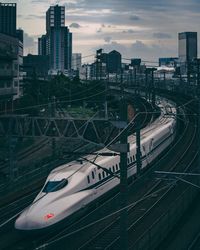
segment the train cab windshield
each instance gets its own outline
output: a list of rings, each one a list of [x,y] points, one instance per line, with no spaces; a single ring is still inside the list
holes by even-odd
[[[68,182],[68,180],[67,179],[63,179],[59,181],[48,181],[46,185],[44,187],[42,191],[42,192],[47,193],[54,192],[58,191],[67,186]]]

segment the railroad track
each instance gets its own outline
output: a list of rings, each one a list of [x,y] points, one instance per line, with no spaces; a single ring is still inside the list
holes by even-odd
[[[15,238],[16,234],[17,233],[13,232],[13,238],[15,243],[9,244],[6,244],[7,240],[6,236],[1,242],[3,242],[2,245],[6,246],[2,249],[15,249],[15,250],[20,249],[35,249],[35,247],[33,247],[43,242],[46,242],[47,240],[51,240],[51,237],[49,239],[49,236],[42,237],[36,241],[35,240],[30,243],[31,242],[23,242],[22,244],[22,240],[21,237],[17,238]],[[88,224],[88,215],[82,219],[78,221],[67,229],[72,230],[74,230],[81,225],[83,225],[87,222]],[[111,205],[108,205],[106,209],[102,206],[98,207],[95,211],[92,211],[90,215],[93,214],[91,217],[91,223],[94,219],[94,214],[96,214],[97,210],[101,213],[98,213],[101,217],[105,213],[102,213],[104,211],[106,214],[107,208]],[[144,123],[149,122],[150,118],[148,116],[148,111],[146,110],[147,111],[145,116]],[[111,198],[115,200],[116,204],[118,201],[118,194]],[[60,234],[55,236],[58,237],[63,234],[66,234],[66,230],[63,230],[65,231],[58,233]],[[103,204],[107,204],[110,203],[110,199],[108,202],[107,202]],[[15,247],[13,248],[13,244],[14,244]],[[52,239],[53,241],[54,239],[54,238]],[[117,216],[118,218],[118,215]]]
[[[117,213],[111,217],[106,219],[106,221],[100,221],[99,223],[92,226],[88,229],[84,227],[84,236],[82,236],[83,232],[78,232],[73,234],[69,233],[77,230],[77,229],[90,223],[106,215],[116,211],[120,207],[115,205],[119,204],[118,194],[104,204],[96,209],[96,210],[70,227],[66,230],[55,236],[48,241],[45,249],[53,249],[67,243],[68,249],[119,249],[119,217]],[[160,194],[155,196],[153,194],[152,198],[138,204],[137,210],[135,206],[129,210],[129,215],[131,218],[129,225],[129,231],[132,235],[136,225],[142,225],[141,221],[145,221],[146,217],[149,217],[150,213],[156,209],[159,210],[162,206],[163,208],[162,201],[168,202],[173,191],[174,194],[175,187],[173,185],[168,186],[162,181],[149,180],[147,176],[145,183],[142,184],[150,191],[145,192],[146,189],[142,188],[138,194],[134,183],[130,188],[130,196],[135,198],[130,199],[130,203],[136,202],[139,197],[145,197],[157,190],[164,190]],[[169,165],[173,165],[173,168],[169,169],[167,165],[161,168],[164,170],[173,170],[186,171],[188,168],[183,168],[183,164],[190,168],[196,157],[197,153],[194,154],[195,149],[194,144],[196,136],[196,128],[195,123],[193,128],[191,128],[191,123],[187,120],[184,132],[182,136],[174,146],[179,148],[178,154],[175,161],[171,161]],[[130,238],[138,239],[139,235],[141,235],[141,230],[137,229],[134,234],[140,234],[135,237],[131,236]],[[180,149],[180,145],[182,145],[185,138],[189,138],[189,140],[185,141],[184,146],[189,145],[181,150]],[[179,193],[180,189],[184,187],[184,184],[179,184],[177,192]],[[193,153],[189,158],[188,156],[185,158],[184,154],[189,152]],[[160,159],[160,163],[165,161],[164,159]],[[134,244],[133,242],[129,242],[130,246]],[[114,206],[116,210],[112,210]],[[186,163],[186,158],[189,160]],[[186,133],[188,137],[185,137]]]
[[[17,154],[17,160],[19,161],[23,160],[34,153],[40,150],[44,147],[49,143],[49,139],[44,139],[40,140],[41,141],[35,143],[30,147]],[[9,164],[7,161],[6,163],[0,164],[0,171],[5,171],[6,168],[8,168]]]
[[[140,225],[144,225],[149,218],[150,213],[160,206],[162,207],[161,203],[167,199],[167,195],[171,195],[172,189],[174,193],[175,188],[173,185],[168,187],[166,190],[162,188],[169,186],[161,181],[157,181],[152,185],[151,192],[153,193],[157,190],[163,190],[163,192],[159,192],[157,195],[147,199],[130,208],[128,212],[129,214],[129,222],[128,226],[129,238],[129,243],[130,249],[134,249],[132,239],[136,240],[142,234],[142,229],[139,230]],[[102,229],[98,228],[98,233],[92,238],[91,238],[83,244],[77,249],[120,249],[119,240],[119,230],[120,232],[119,223],[119,216],[108,225],[107,221],[103,224],[101,226]],[[186,153],[190,150],[196,136],[196,127],[195,130],[192,134],[191,140],[187,148],[181,154],[177,155],[175,165],[171,168],[167,170],[171,171],[176,170],[177,166],[180,171],[180,163],[184,158],[184,153]],[[192,160],[185,164],[189,167],[193,162],[197,154],[195,154]],[[134,200],[131,201],[132,192],[129,196],[129,201],[133,203]],[[146,197],[149,193],[147,190],[147,194],[142,197]],[[188,124],[185,131],[188,131]],[[149,223],[153,223],[152,221]],[[190,137],[190,135],[187,136]]]

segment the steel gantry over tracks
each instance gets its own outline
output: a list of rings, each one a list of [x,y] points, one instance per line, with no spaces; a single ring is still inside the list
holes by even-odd
[[[104,144],[108,141],[110,137],[117,135],[118,131],[113,122],[103,118],[94,118],[89,120],[83,119],[66,118],[48,117],[31,117],[27,115],[7,115],[3,116],[0,116],[0,137],[6,136],[17,137],[36,137],[57,138],[78,139],[82,139],[100,144]]]

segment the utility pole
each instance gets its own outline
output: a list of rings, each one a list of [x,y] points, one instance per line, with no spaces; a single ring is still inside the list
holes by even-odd
[[[120,103],[120,115],[122,123],[124,123],[124,127],[121,132],[122,132],[120,138],[121,149],[120,154],[120,202],[121,210],[122,208],[120,215],[120,244],[121,248],[119,249],[127,250],[128,248],[128,237],[127,228],[128,214],[127,209],[123,209],[127,206],[127,194],[128,190],[127,185],[128,187],[127,178],[127,153],[129,150],[127,130],[123,131],[127,124],[127,104],[125,100],[123,87],[121,87],[122,91],[122,95]]]
[[[128,218],[128,214],[126,206],[127,206],[128,191],[127,172],[127,153],[130,151],[128,141],[128,133],[126,129],[127,125],[127,103],[124,96],[124,87],[122,84],[123,82],[121,81],[121,99],[119,103],[120,103],[120,121],[116,121],[112,123],[121,130],[120,138],[120,142],[110,146],[109,148],[112,150],[120,153],[120,210],[121,208],[120,217],[120,249],[127,250],[128,250],[128,234],[127,230]]]
[[[136,71],[136,66],[134,66],[134,81],[135,89],[135,93],[136,95],[138,91],[137,88],[138,88],[137,84]]]
[[[17,160],[16,159],[15,149],[16,149],[17,138],[12,137],[12,132],[13,120],[11,117],[11,122],[9,124],[9,177],[11,182],[15,180],[15,177],[17,177],[18,171],[18,169],[16,163]]]
[[[151,73],[152,87],[152,104],[154,108],[155,106],[155,87],[154,74],[155,68],[153,68],[151,69]]]
[[[187,63],[187,79],[188,87],[190,85],[191,81],[190,77],[191,63],[189,60]]]
[[[139,109],[137,107],[136,110],[136,116],[135,120],[136,124],[136,162],[137,172],[137,176],[140,176],[141,169],[142,165],[141,158],[141,139],[140,128],[141,130],[140,125],[140,121],[138,113]]]
[[[54,138],[52,138],[52,158],[55,159],[56,153],[56,139]],[[53,96],[51,102],[51,117],[55,117],[55,96]]]
[[[100,80],[99,79],[101,80],[102,68],[102,55],[103,49],[100,49],[96,51],[96,80]]]
[[[145,97],[147,101],[148,98],[148,72],[146,68],[145,73]]]
[[[104,103],[105,107],[105,119],[108,119],[108,107],[107,98],[108,84],[107,80],[105,80],[105,105]]]

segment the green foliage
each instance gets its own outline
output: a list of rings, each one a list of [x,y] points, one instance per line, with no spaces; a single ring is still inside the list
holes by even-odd
[[[105,84],[97,81],[93,81],[81,82],[77,76],[72,80],[61,74],[56,76],[49,81],[42,81],[34,77],[30,80],[25,80],[23,88],[23,96],[20,100],[17,108],[21,109],[25,108],[25,111],[19,113],[27,113],[31,115],[37,115],[39,111],[43,107],[47,106],[50,101],[51,103],[54,97],[55,97],[56,102],[60,102],[61,106],[66,107],[66,105],[80,106],[97,107],[101,107],[105,99]]]

